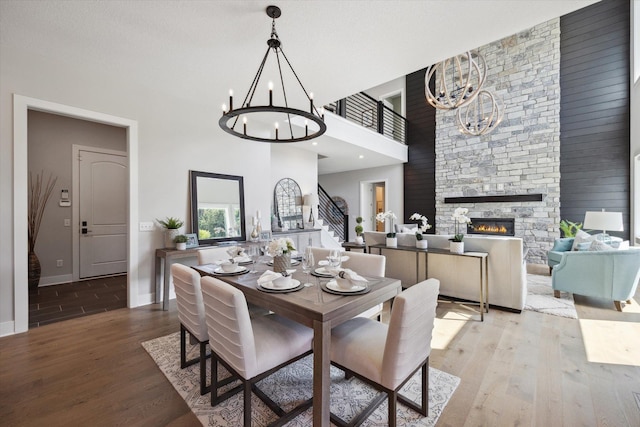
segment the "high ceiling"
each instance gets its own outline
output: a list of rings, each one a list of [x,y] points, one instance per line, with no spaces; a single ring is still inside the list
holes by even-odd
[[[35,55],[54,56],[66,63],[88,63],[107,72],[127,76],[140,84],[173,97],[184,98],[211,110],[216,118],[232,87],[239,96],[244,95],[264,54],[272,23],[265,13],[266,5],[277,4],[282,10],[282,17],[277,20],[277,29],[288,57],[307,89],[313,92],[318,106],[391,80],[463,51],[474,48],[596,2],[595,0],[475,1],[450,0],[444,1],[409,0],[379,1],[312,0],[248,1],[149,0],[65,1],[24,1],[2,0],[0,4],[0,41],[3,47],[23,49]]]

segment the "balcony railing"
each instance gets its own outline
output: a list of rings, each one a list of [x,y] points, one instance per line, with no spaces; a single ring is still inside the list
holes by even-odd
[[[405,144],[406,140],[407,122],[405,118],[391,109],[384,105],[383,101],[377,101],[366,93],[361,92],[324,106],[325,110],[332,112],[364,127],[369,128],[389,138]]]

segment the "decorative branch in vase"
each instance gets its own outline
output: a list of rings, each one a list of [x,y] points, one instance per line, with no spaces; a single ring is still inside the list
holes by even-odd
[[[44,180],[44,170],[39,173],[35,175],[35,179],[30,171],[29,176],[29,194],[28,217],[28,237],[29,255],[28,288],[33,289],[38,288],[41,272],[41,268],[39,260],[35,253],[35,247],[45,208],[58,179],[51,174],[49,174],[45,185]]]
[[[454,236],[450,241],[450,251],[456,253],[464,253],[464,234],[459,231],[460,224],[470,224],[471,222],[470,218],[465,215],[469,212],[467,208],[456,208],[452,217],[454,221],[455,228],[455,232]]]

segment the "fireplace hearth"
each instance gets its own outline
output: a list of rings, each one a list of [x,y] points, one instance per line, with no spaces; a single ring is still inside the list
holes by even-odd
[[[467,224],[467,234],[486,235],[515,236],[515,218],[471,218],[471,224]]]

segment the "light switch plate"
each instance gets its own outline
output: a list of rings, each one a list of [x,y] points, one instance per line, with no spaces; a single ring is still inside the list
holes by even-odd
[[[139,231],[153,231],[154,229],[154,223],[152,222],[140,222],[139,225]]]

